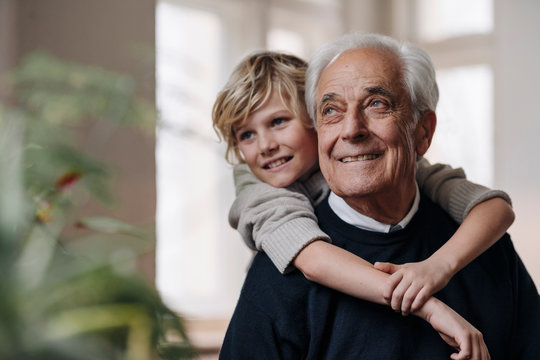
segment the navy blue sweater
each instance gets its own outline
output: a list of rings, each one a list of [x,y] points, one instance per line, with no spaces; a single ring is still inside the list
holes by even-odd
[[[387,307],[357,299],[309,281],[298,270],[282,276],[264,253],[258,253],[250,268],[220,353],[221,359],[447,359],[454,350],[445,343],[427,322],[414,316],[404,317]],[[456,275],[436,296],[450,306],[482,332],[492,359],[540,359],[540,298],[535,286],[514,249],[509,236],[505,235],[501,240]],[[424,260],[443,245],[457,229],[457,224],[426,197],[422,197],[419,210],[409,225],[403,230],[387,234],[361,230],[344,222],[336,216],[324,200],[316,209],[321,228],[329,234],[335,244],[371,262],[382,261],[401,263]]]

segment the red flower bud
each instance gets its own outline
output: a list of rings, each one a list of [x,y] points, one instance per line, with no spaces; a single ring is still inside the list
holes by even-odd
[[[68,189],[70,187],[81,178],[82,174],[80,171],[76,170],[72,170],[72,171],[67,172],[60,177],[55,183],[56,189],[60,191]]]

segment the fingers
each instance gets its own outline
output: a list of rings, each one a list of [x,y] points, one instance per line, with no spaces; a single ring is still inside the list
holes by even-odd
[[[489,350],[488,352],[487,346],[484,341],[483,336],[481,332],[477,331],[472,335],[473,339],[472,341],[474,345],[472,348],[472,354],[469,358],[469,359],[474,360],[478,359],[483,360],[490,360]]]
[[[453,353],[451,356],[452,359],[457,360],[468,360],[473,358],[473,352],[476,347],[477,346],[473,346],[472,342],[473,340],[470,336],[466,336],[466,338],[464,339],[458,340],[459,346],[455,348],[460,351],[457,353]]]
[[[491,359],[486,345],[480,332],[475,333],[471,334],[461,341],[460,340],[460,345],[456,347],[459,352],[457,353],[453,353],[450,357],[454,360],[489,360]]]
[[[411,264],[398,265],[387,262],[377,262],[373,265],[377,270],[385,272],[392,275],[388,279],[383,289],[383,296],[386,302],[391,305],[393,311],[400,311],[404,316],[421,308],[423,305],[432,294],[434,289],[437,285],[436,279],[434,285],[432,277],[425,275],[420,264],[413,263]]]
[[[417,299],[419,294],[424,288],[420,285],[415,283],[411,283],[406,290],[401,303],[401,311],[402,315],[407,315],[411,312],[413,303]],[[394,293],[396,292],[395,290]]]
[[[395,273],[399,268],[397,265],[391,263],[385,262],[375,262],[374,266],[377,270],[382,271],[386,273],[391,274]]]
[[[414,312],[420,309],[431,295],[431,293],[426,287],[422,287],[415,297],[410,309],[410,312]]]
[[[411,285],[411,282],[406,279],[404,279],[401,272],[398,272],[391,276],[394,277],[399,278],[399,282],[395,287],[391,295],[390,305],[394,311],[402,311],[402,305],[405,295],[407,291]]]
[[[403,272],[396,272],[388,278],[383,291],[383,297],[390,305],[394,311],[398,311],[407,316],[411,311],[412,306],[418,295],[423,289],[422,285],[413,283],[412,281],[404,277]],[[420,308],[425,301],[421,299],[418,303]]]
[[[486,360],[491,360],[487,346],[484,341],[483,337],[481,333],[478,333],[477,339],[479,351],[479,359]]]
[[[387,280],[383,290],[383,296],[386,301],[391,304],[393,309],[397,312],[400,308],[401,304],[401,300],[399,300],[399,307],[395,308],[392,304],[397,299],[393,299],[395,298],[395,290],[397,286],[401,283],[402,279],[402,275],[401,273],[397,273],[392,275],[387,279]]]
[[[382,271],[391,275],[387,280],[385,285],[383,289],[383,296],[386,302],[390,304],[394,297],[393,292],[394,294],[395,289],[402,280],[403,274],[397,272],[401,266],[386,262],[377,262],[373,265],[377,270]],[[399,306],[393,310],[399,311],[401,304],[401,300],[399,300]]]

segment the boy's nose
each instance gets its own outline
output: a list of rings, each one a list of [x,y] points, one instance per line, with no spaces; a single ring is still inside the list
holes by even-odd
[[[274,153],[278,148],[279,146],[277,142],[273,136],[269,135],[264,135],[259,137],[259,145],[260,153],[263,155],[270,155]]]

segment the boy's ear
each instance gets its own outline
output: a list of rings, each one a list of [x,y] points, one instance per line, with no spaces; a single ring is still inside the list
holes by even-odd
[[[416,130],[416,143],[415,147],[418,155],[424,155],[428,150],[432,140],[435,130],[437,121],[435,112],[431,110],[427,110],[423,115],[420,120]]]

